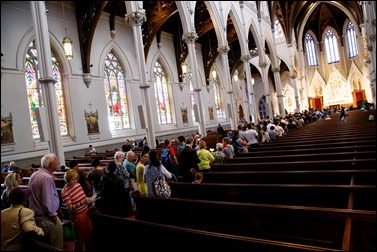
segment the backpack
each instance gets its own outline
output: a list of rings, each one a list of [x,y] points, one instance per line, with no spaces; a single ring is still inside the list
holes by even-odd
[[[170,162],[170,157],[169,150],[168,148],[164,148],[163,150],[162,148],[161,157],[161,162],[166,169],[169,166]]]

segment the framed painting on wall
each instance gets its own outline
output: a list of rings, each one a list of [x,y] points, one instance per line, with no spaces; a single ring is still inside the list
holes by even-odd
[[[9,144],[14,143],[13,130],[13,121],[11,113],[6,117],[1,117],[1,144]]]
[[[91,112],[86,112],[86,110],[84,110],[85,116],[85,118],[87,125],[88,134],[94,134],[99,133],[98,118],[98,109],[94,114],[91,110]]]

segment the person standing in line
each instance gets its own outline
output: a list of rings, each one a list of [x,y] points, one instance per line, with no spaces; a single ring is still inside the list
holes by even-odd
[[[171,173],[162,165],[157,153],[154,149],[149,152],[150,163],[149,164],[145,166],[144,173],[144,180],[147,184],[147,196],[150,197],[156,197],[154,190],[154,183],[161,174],[164,178],[171,179],[172,177],[172,173]]]
[[[148,162],[149,158],[149,151],[142,151],[142,153],[140,155],[140,159],[136,167],[136,176],[137,190],[140,192],[141,196],[146,196],[147,194],[147,185],[145,181],[144,180],[144,172],[145,166]]]
[[[123,162],[123,168],[127,170],[130,175],[130,179],[135,179],[135,173],[136,167],[134,163],[135,161],[135,157],[136,155],[134,151],[131,150],[127,152],[125,156],[126,156],[125,160]]]
[[[198,165],[200,173],[201,172],[207,172],[211,171],[211,163],[213,163],[215,161],[215,157],[213,156],[211,152],[206,149],[206,142],[203,140],[201,140],[199,144],[199,149],[197,152],[198,158],[200,159],[200,163]]]
[[[215,159],[213,163],[214,165],[219,164],[224,164],[225,160],[225,156],[226,156],[224,152],[223,151],[223,144],[221,143],[216,143],[216,151],[215,151],[212,153],[215,158]]]
[[[84,191],[86,196],[89,197],[93,195],[93,190],[92,185],[89,180],[88,177],[87,173],[82,169],[80,169],[79,164],[77,160],[72,160],[69,162],[69,166],[71,170],[72,169],[76,170],[79,175],[79,179],[78,181]]]
[[[99,188],[101,193],[99,194],[101,198],[96,201],[95,205],[99,210],[102,213],[126,218],[131,216],[135,213],[133,212],[130,197],[130,192],[125,186],[124,181],[122,177],[117,171],[119,167],[114,161],[110,161],[107,167],[107,171],[101,180],[99,184]]]
[[[191,169],[194,169],[195,172],[199,170],[198,163],[200,163],[200,159],[199,159],[196,151],[192,148],[194,140],[193,137],[189,136],[190,137],[187,137],[185,141],[186,145],[184,149],[181,151],[180,156],[180,166],[182,173],[183,176],[182,181],[185,182],[191,182],[193,177],[193,174],[191,173]]]
[[[78,183],[79,175],[77,171],[72,169],[65,172],[64,178],[67,182],[62,191],[61,194],[63,202],[67,207],[74,227],[77,235],[77,239],[75,242],[75,251],[91,251],[91,239],[92,227],[91,222],[87,214],[88,208],[88,204],[93,202],[97,195],[95,194],[91,197],[86,197],[86,196],[80,184]]]
[[[58,212],[60,204],[57,189],[52,175],[59,167],[59,161],[57,155],[53,153],[45,154],[41,159],[41,168],[32,174],[29,183],[30,194],[29,199],[29,206],[35,213],[35,219],[38,227],[42,228],[46,236],[49,240],[50,245],[59,249],[63,249],[63,226],[61,221],[58,216]]]
[[[221,124],[218,124],[217,131],[218,135],[217,140],[217,142],[222,142],[222,138],[223,139],[225,135],[225,131]]]
[[[99,193],[99,189],[98,187],[102,176],[104,175],[105,171],[104,167],[102,167],[101,163],[99,158],[94,158],[91,162],[92,167],[94,167],[95,168],[89,171],[87,176],[90,183],[93,189],[93,193]]]
[[[37,226],[35,222],[33,210],[26,207],[27,199],[29,195],[29,190],[19,187],[15,187],[10,191],[9,196],[11,206],[1,211],[1,251],[20,251],[28,244],[24,244],[23,237],[26,234],[33,232],[40,236],[44,235],[43,229]]]

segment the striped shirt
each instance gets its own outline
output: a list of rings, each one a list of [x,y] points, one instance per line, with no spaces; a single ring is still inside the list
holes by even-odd
[[[83,212],[87,210],[88,206],[87,207],[87,202],[85,194],[80,184],[79,183],[75,183],[72,187],[68,188],[67,186],[64,187],[61,193],[62,199],[64,204],[66,205],[68,209],[71,214],[75,214]]]

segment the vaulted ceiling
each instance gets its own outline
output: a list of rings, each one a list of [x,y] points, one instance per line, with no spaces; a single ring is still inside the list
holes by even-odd
[[[338,34],[342,34],[343,23],[347,17],[345,13],[338,7],[343,7],[349,10],[357,21],[361,24],[362,16],[361,8],[357,1],[348,1],[336,2],[336,6],[327,2],[321,2],[313,11],[313,8],[318,1],[269,1],[269,7],[271,12],[275,13],[271,19],[271,24],[276,16],[279,19],[286,37],[288,45],[291,41],[293,33],[297,36],[299,27],[300,27],[304,18],[311,13],[304,27],[304,33],[310,29],[320,41],[324,29],[329,25],[336,29]],[[145,57],[147,57],[153,40],[156,39],[159,43],[162,30],[174,36],[176,59],[178,66],[187,58],[187,48],[185,43],[181,41],[182,37],[182,27],[175,1],[143,1],[143,7],[146,11],[147,21],[143,23],[142,29]],[[127,13],[124,1],[92,1],[90,2],[78,1],[76,3],[77,16],[80,36],[80,41],[83,46],[82,50],[83,66],[84,72],[89,72],[90,62],[90,50],[94,32],[101,13],[105,12],[110,15],[109,22],[109,30],[116,30],[115,17],[119,17],[124,18]],[[205,3],[205,1],[197,1],[195,8],[195,28],[199,38],[196,42],[202,45],[203,64],[205,67],[205,73],[208,78],[211,68],[218,54],[217,49],[217,39],[214,27]],[[240,58],[241,56],[240,47],[235,28],[229,16],[228,15],[227,30],[227,34],[228,44],[231,49],[228,54],[229,63],[231,72],[241,64]],[[249,31],[249,49],[253,49],[256,47],[254,39]],[[180,68],[178,68],[178,74],[181,80],[182,73]],[[252,68],[252,72],[257,70]],[[258,8],[260,2],[257,2]]]

